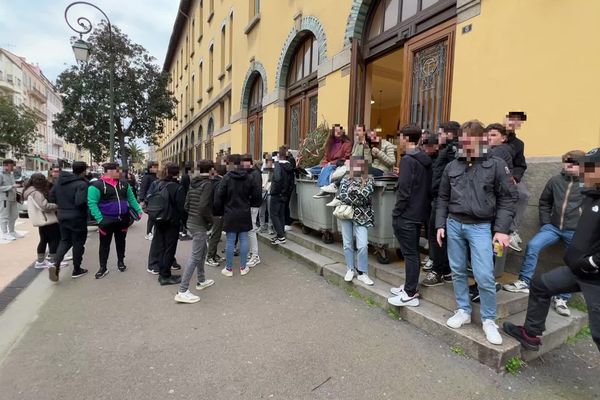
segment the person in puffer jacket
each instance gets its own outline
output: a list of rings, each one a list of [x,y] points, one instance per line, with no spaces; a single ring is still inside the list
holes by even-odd
[[[580,169],[577,161],[586,154],[581,150],[573,150],[562,156],[563,166],[563,171],[549,179],[540,197],[539,204],[539,217],[541,230],[529,241],[519,275],[519,279],[512,283],[502,286],[506,290],[512,292],[529,293],[530,284],[536,269],[538,258],[542,250],[562,240],[567,248],[570,244],[581,215],[581,206],[583,199],[579,185],[579,175]],[[552,303],[554,308],[560,315],[569,316],[570,312],[566,303],[571,298],[570,294],[566,293],[554,297]]]
[[[582,292],[588,308],[589,325],[593,340],[600,351],[600,148],[596,148],[587,153],[583,158],[579,159],[580,177],[583,183],[582,195],[583,199],[581,207],[582,213],[571,241],[564,258],[566,265],[537,276],[531,281],[527,312],[523,326],[518,326],[506,321],[503,326],[505,332],[519,341],[528,350],[537,351],[542,344],[541,336],[546,328],[546,321],[553,296],[568,292]]]
[[[100,179],[92,183],[88,189],[88,206],[93,217],[98,222],[100,239],[99,252],[99,260],[100,268],[95,275],[96,279],[102,278],[108,274],[107,265],[113,235],[114,235],[118,262],[117,267],[120,272],[126,271],[126,267],[124,263],[127,231],[130,224],[130,218],[140,219],[143,211],[136,199],[131,187],[126,180],[121,179],[121,171],[118,163],[105,163],[103,166],[104,174]],[[130,214],[130,207],[134,212]]]

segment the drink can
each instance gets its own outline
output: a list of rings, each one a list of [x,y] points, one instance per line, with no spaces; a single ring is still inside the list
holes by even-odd
[[[494,255],[497,257],[502,257],[503,255],[504,247],[499,241],[495,241],[493,245],[493,247]]]

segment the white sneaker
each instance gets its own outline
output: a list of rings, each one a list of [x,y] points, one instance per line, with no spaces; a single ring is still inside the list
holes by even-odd
[[[17,239],[23,238],[26,236],[15,231],[11,232],[8,233]]]
[[[460,309],[456,311],[454,315],[447,320],[446,325],[452,328],[457,329],[463,326],[463,325],[471,323],[471,315],[461,309]]]
[[[521,253],[522,249],[519,244],[517,237],[518,237],[518,234],[515,235],[514,233],[510,235],[509,240],[509,247],[514,250]]]
[[[249,273],[250,269],[247,265],[245,268],[240,268],[240,274],[243,276]]]
[[[401,295],[400,294],[402,291],[403,293],[404,285],[402,285],[398,287],[392,287],[390,290],[391,294],[393,294],[395,296]]]
[[[552,305],[555,310],[559,315],[564,316],[570,316],[571,314],[570,309],[568,308],[566,300],[563,299],[558,297],[553,297],[552,300]]]
[[[348,269],[345,275],[344,280],[347,282],[351,282],[353,280],[354,276],[354,270],[352,269]]]
[[[313,196],[313,198],[317,199],[321,198],[328,197],[330,194],[322,190],[321,189],[318,193]]]
[[[328,207],[335,207],[342,204],[341,200],[334,198],[334,199],[325,205]]]
[[[514,234],[512,234],[517,242],[517,243],[521,244],[523,242],[518,232],[516,231],[514,232],[512,233]]]
[[[206,279],[202,282],[198,282],[196,285],[196,289],[198,290],[202,290],[213,285],[214,285],[215,281],[211,279]]]
[[[153,234],[151,233],[147,234],[143,237],[147,240],[151,241],[153,238]]]
[[[366,273],[363,273],[358,275],[357,279],[365,284],[370,286],[373,285],[374,285],[374,283]]]
[[[338,189],[336,185],[333,183],[329,183],[331,184],[321,187],[321,191],[323,191],[327,193],[331,193],[333,194],[337,193]]]
[[[519,293],[529,293],[529,284],[521,280],[518,280],[510,284],[503,285],[503,289],[510,292]]]
[[[261,262],[260,257],[257,255],[253,255],[247,263],[247,266],[251,268],[253,268]]]
[[[292,231],[293,227],[292,229],[292,226],[288,225],[286,225],[285,224],[284,229],[285,232]]]
[[[51,267],[52,265],[53,264],[46,260],[45,260],[41,262],[37,261],[35,262],[34,267],[36,269],[43,269]]]
[[[231,277],[233,276],[233,270],[228,270],[227,268],[223,268],[221,272],[224,276]]]
[[[192,293],[188,290],[184,293],[178,292],[175,297],[174,300],[179,303],[185,303],[192,304],[197,302],[200,301],[200,297],[197,296]]]
[[[482,327],[488,341],[492,344],[497,345],[501,345],[503,341],[501,336],[498,330],[498,327],[493,320],[487,319],[483,320]]]
[[[416,293],[412,296],[410,296],[403,290],[396,296],[388,298],[388,303],[395,306],[404,306],[415,307],[419,305],[419,295],[420,294]]]

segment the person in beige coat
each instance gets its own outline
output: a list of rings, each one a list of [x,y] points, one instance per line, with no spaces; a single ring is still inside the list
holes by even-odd
[[[396,147],[391,143],[385,139],[378,137],[375,131],[370,131],[369,135],[371,144],[371,153],[373,161],[372,167],[373,169],[382,171],[382,174],[391,171],[396,162],[396,154],[395,156]]]
[[[50,187],[50,183],[44,175],[40,173],[35,173],[30,178],[25,186],[24,193],[24,197],[27,201],[29,218],[33,225],[38,227],[40,239],[37,248],[37,260],[34,265],[35,268],[49,268],[54,260],[60,239],[60,231],[56,214],[57,210],[57,205],[48,201],[48,195]],[[46,250],[48,246],[50,261],[46,261]]]

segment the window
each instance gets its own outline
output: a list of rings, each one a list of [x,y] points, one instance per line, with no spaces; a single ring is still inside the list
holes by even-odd
[[[225,48],[226,42],[226,36],[225,32],[226,32],[225,26],[224,24],[221,30],[221,44],[220,57],[220,61],[221,65],[220,66],[221,74],[224,74],[225,70],[225,58],[226,46]]]
[[[210,22],[214,14],[214,0],[209,0],[209,11],[208,22]]]
[[[188,56],[190,54],[189,49],[189,40],[188,36],[186,36],[185,43],[186,49],[185,47],[186,52],[186,56]],[[187,61],[187,59],[185,63],[186,69],[188,64]]]
[[[198,90],[199,96],[198,101],[199,103],[202,99],[202,94],[203,84],[202,86],[203,78],[203,64],[204,63],[200,62],[199,67],[199,77],[198,82],[199,92]]]
[[[194,54],[195,42],[195,19],[192,19],[191,26],[191,30],[190,28],[191,34],[191,45],[192,51],[190,55],[190,57]]]
[[[214,57],[214,45],[211,45],[209,49],[209,69],[208,76],[209,86],[208,91],[212,90],[213,82],[213,77]]]
[[[318,45],[313,35],[311,35],[299,45],[295,55],[292,59],[292,65],[290,69],[290,74],[288,80],[288,84],[292,84],[316,72],[319,64]]]
[[[7,82],[11,84],[13,84],[13,75],[11,74],[7,74]]]
[[[221,102],[219,110],[220,114],[220,125],[222,129],[225,125],[225,112],[226,102],[224,101],[222,102]]]
[[[229,66],[230,68],[232,64],[233,44],[233,14],[230,15],[229,24]]]
[[[199,16],[198,21],[199,19],[198,30],[198,41],[199,43],[203,35],[203,6],[204,5],[200,4],[199,9]]]
[[[3,73],[1,70],[0,72],[0,81],[4,79],[3,77]]]

